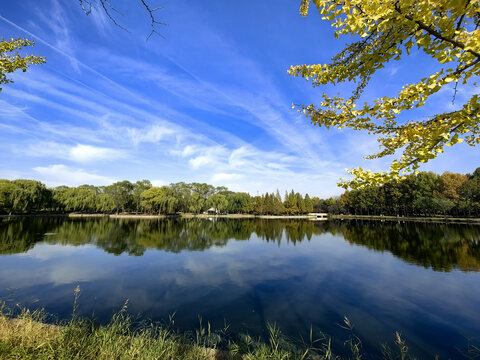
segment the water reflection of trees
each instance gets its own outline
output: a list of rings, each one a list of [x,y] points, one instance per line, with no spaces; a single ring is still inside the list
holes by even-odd
[[[467,225],[425,224],[413,223],[405,224],[355,221],[345,222],[315,222],[304,220],[217,219],[217,220],[169,218],[156,220],[135,220],[100,218],[94,219],[70,219],[48,217],[4,220],[0,221],[0,254],[10,254],[28,251],[38,242],[75,246],[92,244],[109,253],[119,255],[124,253],[137,256],[141,255],[148,249],[155,249],[177,253],[183,251],[202,251],[214,246],[219,247],[225,246],[231,240],[247,240],[253,237],[279,244],[296,244],[303,241],[310,241],[313,236],[326,233],[343,236],[349,243],[363,246],[379,251],[387,251],[406,261],[439,271],[449,271],[457,268],[463,270],[480,270],[480,227]]]
[[[50,232],[45,229],[51,229],[61,224],[63,220],[59,218],[49,218],[48,225],[43,221],[39,221],[40,219],[25,218],[23,219],[5,220],[7,219],[0,220],[0,254],[11,254],[25,252],[32,248],[36,242],[43,240],[44,234]]]
[[[454,269],[460,269],[466,271],[472,270],[476,271],[480,270],[480,227],[475,225],[416,223],[395,223],[363,222],[349,222],[341,225],[341,231],[345,239],[352,244],[362,245],[378,251],[387,251],[406,261],[439,271],[450,271]]]

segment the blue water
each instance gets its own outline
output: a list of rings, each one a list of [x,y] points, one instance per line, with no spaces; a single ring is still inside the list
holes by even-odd
[[[74,287],[80,286],[78,313],[88,316],[93,314],[103,323],[128,300],[128,311],[139,320],[165,321],[173,313],[178,331],[194,331],[199,325],[199,315],[214,328],[222,328],[226,322],[232,335],[248,334],[261,337],[266,336],[266,322],[275,322],[286,336],[293,340],[308,336],[311,326],[315,334],[323,332],[335,338],[334,346],[340,349],[350,333],[339,326],[346,315],[350,319],[367,355],[379,354],[380,344],[393,342],[396,331],[400,332],[413,352],[423,358],[459,358],[469,336],[479,341],[480,326],[480,226],[461,225],[361,222],[328,222],[261,220],[186,220],[182,219],[134,220],[41,218],[26,218],[0,221],[0,298],[11,308],[17,303],[30,308],[43,308],[62,319],[70,318],[72,312]]]

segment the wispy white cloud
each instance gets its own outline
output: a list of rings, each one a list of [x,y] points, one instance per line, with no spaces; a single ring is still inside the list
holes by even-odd
[[[78,73],[80,73],[80,67],[73,48],[74,47],[67,16],[61,4],[58,0],[50,0],[50,6],[37,7],[37,15],[39,20],[53,33],[54,42],[54,47],[69,55],[70,62],[74,70]]]
[[[142,104],[146,103],[145,98],[128,89],[112,79],[96,70],[75,56],[54,45],[52,41],[48,41],[34,33],[0,15],[0,19],[9,25],[22,32],[28,35],[28,37],[34,39],[38,42],[46,46],[55,52],[67,58],[71,62],[76,63],[81,68],[83,68],[103,81],[101,88],[114,94],[123,94],[123,96]],[[89,89],[82,81],[71,79],[72,83],[74,82],[82,84]],[[90,88],[91,91],[99,92],[100,91]],[[44,20],[48,22],[48,17]]]
[[[399,66],[392,65],[394,66],[390,66],[387,71],[388,71],[389,76],[395,76],[398,72],[400,68]]]
[[[24,178],[26,177],[24,173],[19,171],[9,170],[0,170],[0,179],[5,179],[12,180],[17,179]]]
[[[72,167],[61,164],[57,164],[44,167],[35,167],[33,170],[37,173],[38,179],[50,186],[58,186],[63,185],[78,186],[84,184],[107,185],[117,181],[115,178],[101,175],[85,171],[84,169]]]
[[[358,138],[345,136],[336,149],[332,149],[327,136],[291,110],[289,97],[253,57],[245,56],[231,39],[206,26],[199,30],[207,32],[209,48],[201,51],[216,51],[214,55],[222,60],[212,77],[186,58],[162,49],[163,56],[133,57],[129,52],[95,42],[79,51],[80,38],[68,29],[74,21],[57,0],[53,0],[54,24],[46,25],[50,35],[39,27],[33,33],[2,17],[7,23],[31,36],[78,66],[83,74],[63,74],[49,64],[20,75],[14,87],[7,87],[2,95],[9,106],[4,112],[10,121],[0,123],[9,133],[18,132],[17,146],[27,150],[29,159],[48,156],[63,164],[46,166],[43,158],[33,174],[56,184],[101,184],[134,173],[126,170],[124,159],[136,164],[135,177],[158,179],[159,186],[171,181],[202,181],[229,186],[236,190],[252,192],[291,188],[304,192],[318,194],[337,191],[335,181],[350,161],[361,156],[353,145]],[[132,48],[151,54],[149,46]],[[82,168],[69,167],[71,161],[80,163]],[[102,27],[105,19],[98,18],[96,26]],[[95,167],[97,161],[103,161],[101,169]],[[49,20],[42,16],[38,25]],[[194,52],[188,58],[199,55]]]
[[[37,157],[45,157],[69,160],[71,161],[84,163],[108,160],[109,161],[113,161],[119,159],[123,159],[128,157],[128,155],[125,151],[116,149],[95,146],[83,144],[77,144],[73,146],[52,142],[41,142],[39,143],[30,145],[25,152],[27,155]]]
[[[90,13],[88,14],[93,20],[93,24],[97,27],[98,31],[101,35],[106,36],[111,33],[112,25],[112,21],[108,17],[104,10],[100,8],[100,5],[94,2],[90,8],[84,8]]]
[[[339,168],[340,164],[331,164],[328,170],[313,171],[311,162],[308,158],[304,158],[283,153],[284,152],[263,151],[249,145],[245,145],[237,148],[229,148],[218,146],[198,146],[187,145],[183,150],[179,149],[175,154],[180,159],[187,159],[193,174],[200,173],[204,174],[203,180],[217,186],[222,185],[236,191],[247,191],[253,194],[257,192],[271,192],[277,189],[284,191],[293,187],[299,192],[314,194],[337,194],[336,184],[331,182],[332,176],[338,176],[338,172],[344,170]]]
[[[126,136],[130,138],[133,144],[137,145],[144,142],[156,143],[165,139],[166,138],[171,136],[177,132],[170,127],[164,126],[157,124],[155,124],[150,127],[146,129],[130,128],[126,128]]]
[[[305,131],[305,127],[312,127],[303,121],[298,121],[299,116],[291,110],[290,104],[266,78],[262,86],[263,90],[260,95],[250,89],[252,85],[248,83],[251,79],[265,78],[265,75],[253,61],[235,52],[229,55],[228,59],[234,59],[238,68],[248,68],[248,76],[228,84],[223,83],[219,84],[202,80],[176,60],[170,59],[176,66],[181,68],[182,73],[171,73],[162,67],[156,66],[144,60],[130,58],[109,53],[108,60],[113,64],[120,64],[121,71],[141,79],[146,83],[152,83],[154,87],[160,88],[171,93],[185,101],[191,103],[197,108],[220,114],[227,114],[231,117],[238,118],[266,132],[280,144],[314,159],[318,159],[316,149],[321,148],[323,153],[328,153],[328,148],[317,132],[316,137],[310,134],[316,130]],[[221,52],[222,48],[229,52],[233,51],[226,41],[217,36]]]
[[[245,175],[236,173],[215,173],[211,178],[212,183],[217,184],[224,184],[228,182],[234,181],[238,181],[244,178]]]
[[[193,169],[199,169],[200,167],[209,166],[209,167],[218,166],[222,158],[226,156],[227,151],[224,147],[218,146],[210,146],[206,147],[197,147],[195,151],[191,151],[192,147],[186,147],[187,151],[183,150],[182,155],[189,156],[184,154],[190,154],[189,163]]]
[[[154,179],[156,180],[151,180],[152,185],[156,187],[160,187],[163,186],[168,185],[167,182],[164,181],[159,179]]]
[[[84,162],[96,161],[101,160],[114,160],[127,157],[127,155],[124,151],[113,149],[101,147],[97,147],[89,145],[78,144],[69,150],[70,156],[73,161]]]
[[[214,128],[205,123],[201,123],[186,114],[181,113],[163,104],[153,102],[150,109],[123,101],[115,98],[115,94],[106,95],[101,93],[91,91],[83,85],[79,85],[74,82],[68,82],[57,76],[40,71],[34,78],[25,78],[21,83],[29,89],[7,88],[4,94],[13,101],[26,100],[31,104],[36,104],[50,107],[57,120],[67,121],[68,126],[72,126],[72,119],[77,123],[84,123],[86,132],[91,131],[92,125],[97,126],[96,136],[101,135],[124,142],[129,141],[135,145],[144,142],[157,142],[169,137],[175,140],[179,137],[185,138],[189,137],[204,142],[213,142],[209,136],[222,139],[231,143],[242,143],[237,137],[225,131]],[[162,116],[154,115],[158,112],[162,113]],[[82,135],[82,131],[72,133]],[[86,119],[91,124],[86,124]],[[202,129],[199,133],[198,128]]]

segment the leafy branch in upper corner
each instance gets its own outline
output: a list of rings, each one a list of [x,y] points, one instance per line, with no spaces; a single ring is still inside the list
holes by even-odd
[[[345,188],[360,188],[367,185],[379,185],[391,180],[397,179],[419,168],[420,164],[427,162],[443,152],[445,146],[451,146],[464,141],[472,147],[480,143],[479,115],[480,111],[480,96],[475,94],[458,110],[436,114],[426,119],[402,122],[396,120],[400,113],[423,106],[429,97],[451,83],[476,86],[475,81],[480,74],[480,0],[313,0],[323,20],[329,21],[336,30],[334,34],[337,39],[341,35],[360,36],[359,40],[348,45],[340,52],[334,56],[329,64],[291,66],[289,74],[311,80],[314,87],[321,85],[355,82],[357,86],[350,97],[330,96],[325,93],[319,105],[299,105],[301,111],[316,125],[365,131],[378,137],[380,151],[365,158],[370,159],[379,158],[401,152],[401,156],[391,163],[389,171],[376,173],[358,168],[347,171],[356,177],[350,181],[342,181],[338,184]],[[442,69],[434,74],[428,74],[416,83],[404,85],[395,97],[380,97],[369,103],[360,101],[361,95],[376,71],[382,68],[391,60],[400,60],[402,56],[409,55],[414,45],[441,65]],[[308,14],[310,0],[302,0],[300,12],[304,17]],[[457,90],[455,85],[454,96]]]
[[[22,38],[17,39],[3,40],[0,41],[0,84],[6,84],[14,81],[6,75],[14,72],[20,68],[24,73],[31,64],[40,64],[45,63],[45,58],[40,56],[30,55],[23,56],[17,51],[23,47],[34,45],[34,41]]]

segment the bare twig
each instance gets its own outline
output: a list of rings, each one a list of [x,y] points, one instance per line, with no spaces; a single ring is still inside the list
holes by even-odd
[[[79,3],[86,15],[90,15],[93,7],[97,4],[104,12],[111,21],[118,27],[127,32],[129,32],[129,30],[120,24],[112,14],[112,11],[122,15],[108,0],[79,0]],[[167,24],[158,20],[156,16],[155,12],[163,8],[163,7],[152,8],[146,0],[139,0],[139,1],[148,13],[150,20],[151,30],[147,38],[147,42],[153,34],[157,34],[163,38],[163,35],[156,30],[156,25],[167,25]]]
[[[454,92],[452,100],[452,105],[456,104],[455,103],[456,96],[457,92],[458,81],[456,81],[454,89]]]
[[[145,8],[149,14],[151,21],[151,31],[148,37],[147,38],[147,42],[153,34],[156,34],[164,38],[161,34],[156,31],[155,26],[157,24],[163,25],[167,25],[166,23],[158,21],[156,18],[154,13],[158,10],[162,9],[164,7],[150,8],[149,6],[146,2],[145,0],[141,0],[142,3]]]

